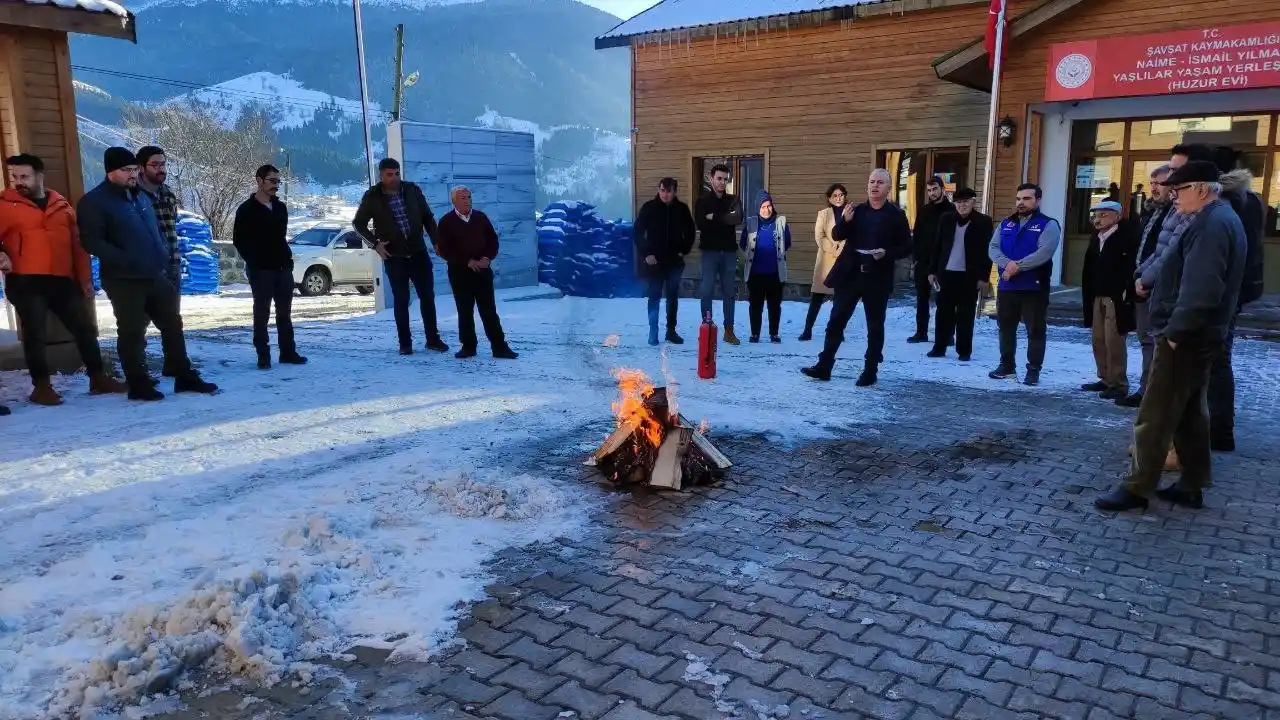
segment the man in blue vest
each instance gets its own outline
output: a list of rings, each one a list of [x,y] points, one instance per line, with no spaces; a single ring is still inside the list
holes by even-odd
[[[1046,349],[1047,317],[1053,258],[1062,237],[1060,222],[1040,212],[1042,189],[1035,184],[1025,183],[1017,189],[1015,213],[997,226],[990,243],[989,254],[1000,275],[997,298],[1000,354],[1000,365],[988,375],[993,379],[1004,379],[1016,375],[1017,328],[1020,321],[1025,326],[1028,334],[1027,367],[1023,380],[1026,385],[1038,385]]]

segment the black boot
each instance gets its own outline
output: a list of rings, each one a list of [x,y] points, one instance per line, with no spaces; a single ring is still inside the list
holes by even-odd
[[[946,351],[945,347],[940,347],[936,346],[926,354],[926,357],[931,358],[942,358],[946,356]]]
[[[1011,377],[1015,375],[1016,371],[1013,367],[1001,365],[989,373],[989,378],[999,380],[1003,380]]]
[[[272,364],[270,352],[268,351],[259,350],[257,354],[257,368],[261,370],[266,370],[271,368]]]
[[[1200,509],[1204,507],[1203,498],[1203,492],[1200,490],[1184,490],[1179,488],[1174,484],[1164,488],[1158,489],[1155,494],[1160,498],[1176,505],[1193,509]]]
[[[507,345],[503,345],[503,346],[494,350],[492,354],[494,358],[512,360],[518,359],[519,355]]]
[[[1118,406],[1130,408],[1137,408],[1141,406],[1143,395],[1141,392],[1136,392],[1125,397],[1117,399],[1116,403]]]
[[[414,350],[412,346],[406,346],[402,345],[399,349],[399,354],[403,356],[409,356],[414,354]]]
[[[299,354],[295,351],[288,353],[281,353],[279,360],[280,364],[297,365],[303,365],[307,364],[308,360],[306,357]]]
[[[1105,382],[1098,381],[1081,385],[1081,391],[1092,392],[1102,392],[1108,390],[1109,386]]]
[[[11,415],[11,410],[6,405],[0,405],[0,417],[7,416]]]
[[[1100,399],[1117,401],[1122,400],[1128,396],[1127,389],[1116,387],[1114,388],[1109,388],[1101,393],[1100,394]]]
[[[913,344],[928,342],[929,339],[926,332],[918,332],[907,339],[907,342]]]
[[[475,347],[468,347],[464,346],[459,351],[455,353],[455,358],[460,359],[466,359],[476,357],[477,351]]]
[[[676,331],[674,327],[671,327],[667,329],[665,338],[667,343],[678,345],[683,344],[684,340]]]
[[[1211,431],[1210,436],[1210,446],[1212,451],[1217,452],[1234,452],[1236,448],[1233,431],[1219,432],[1215,433]]]
[[[801,341],[807,342],[812,340],[812,331],[809,329],[807,329],[797,338]]]
[[[1100,510],[1112,512],[1120,512],[1138,509],[1147,509],[1149,502],[1145,497],[1133,494],[1122,488],[1118,488],[1110,493],[1096,497],[1094,505]]]
[[[878,379],[878,367],[873,364],[867,364],[857,381],[855,386],[862,387],[868,387],[875,384]]]
[[[806,367],[801,370],[803,374],[811,378],[822,381],[829,381],[831,378],[831,368],[820,363],[810,367]]]
[[[159,391],[153,383],[151,377],[145,377],[128,380],[128,391],[127,396],[130,400],[150,402],[164,399],[164,394]]]
[[[174,390],[175,394],[186,393],[215,394],[218,390],[217,385],[205,381],[193,370],[175,379]]]
[[[426,344],[426,348],[435,352],[443,353],[449,351],[449,346],[437,335],[436,335],[429,338]]]
[[[1023,383],[1028,386],[1035,386],[1039,384],[1040,380],[1040,369],[1028,368],[1025,373]]]

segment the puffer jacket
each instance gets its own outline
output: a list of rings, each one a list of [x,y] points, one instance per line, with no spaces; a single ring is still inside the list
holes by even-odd
[[[45,275],[72,278],[85,287],[91,286],[91,271],[90,258],[81,246],[75,214],[69,202],[55,191],[46,191],[47,202],[43,209],[30,199],[14,190],[6,189],[0,196],[0,248],[12,261],[14,275]]]
[[[1251,190],[1253,177],[1248,169],[1240,169],[1221,175],[1220,182],[1223,187],[1221,197],[1228,202],[1240,218],[1245,230],[1247,245],[1244,273],[1238,302],[1241,307],[1260,298],[1263,294],[1264,272],[1263,239],[1266,214],[1265,206],[1259,195]]]

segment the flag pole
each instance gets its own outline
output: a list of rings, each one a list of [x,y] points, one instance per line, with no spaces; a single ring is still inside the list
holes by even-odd
[[[368,89],[361,8],[360,0],[352,0],[358,60],[358,68],[366,154],[366,168],[370,185],[377,185],[377,175],[374,169],[374,159],[370,113],[370,102]]]
[[[991,205],[993,190],[991,179],[994,173],[997,139],[997,128],[1000,98],[1000,81],[1002,76],[1004,49],[1004,36],[1007,4],[1007,0],[1001,0],[996,26],[994,57],[992,69],[992,82],[987,141],[987,150],[984,169],[982,197],[982,212],[988,215],[992,215]]]

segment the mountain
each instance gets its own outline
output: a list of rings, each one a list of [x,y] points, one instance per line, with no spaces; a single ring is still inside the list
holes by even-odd
[[[618,18],[572,0],[362,0],[369,93],[378,110],[375,137],[381,147],[393,100],[394,26],[405,24],[404,72],[421,74],[418,83],[404,92],[403,119],[461,125],[519,126],[540,132],[540,180],[547,200],[569,197],[600,203],[607,214],[629,215],[629,161],[617,165],[628,137],[629,71],[627,53],[594,51],[592,39],[617,23]],[[138,17],[138,45],[103,38],[72,36],[72,61],[76,78],[104,94],[77,89],[78,112],[106,126],[119,124],[119,103],[159,103],[178,97],[194,98],[216,109],[228,123],[243,111],[263,106],[274,124],[280,145],[289,150],[294,172],[326,187],[363,183],[363,139],[351,7],[347,0],[152,0],[128,4]]]

